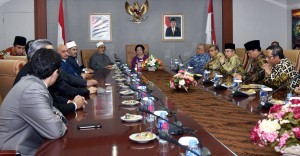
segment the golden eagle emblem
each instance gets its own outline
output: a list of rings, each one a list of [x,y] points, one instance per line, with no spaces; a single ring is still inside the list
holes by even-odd
[[[125,9],[128,14],[133,16],[134,17],[131,19],[129,19],[135,23],[140,23],[147,18],[142,16],[148,12],[149,5],[148,7],[148,0],[146,0],[143,5],[140,6],[138,2],[135,1],[132,6],[126,1],[125,4]]]

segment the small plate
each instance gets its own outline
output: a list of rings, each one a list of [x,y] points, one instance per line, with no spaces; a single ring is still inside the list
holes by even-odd
[[[133,100],[125,100],[121,102],[123,103],[121,104],[131,106],[135,105],[139,103],[139,101]]]
[[[199,142],[198,139],[194,137],[188,136],[183,136],[185,137],[181,137],[178,141],[181,145],[186,146],[190,145],[189,144],[189,141],[192,140],[196,140],[198,145]]]
[[[143,132],[139,133],[136,133],[129,136],[129,139],[135,142],[142,143],[146,143],[155,139],[156,139],[156,135],[154,133],[148,132]],[[142,138],[144,137],[139,138],[138,136],[145,135],[143,134],[152,135],[152,137],[148,138]]]
[[[118,85],[122,88],[129,88],[129,86],[123,84],[121,85],[122,84]]]
[[[281,105],[285,103],[285,101],[275,99],[271,99],[269,102],[273,104],[280,104]]]
[[[243,91],[242,92],[248,95],[255,95],[256,94],[256,90],[255,92],[252,88],[252,90],[250,89],[251,90]]]
[[[125,91],[120,91],[120,94],[124,95],[128,95],[136,93],[135,92],[131,90],[123,90]]]
[[[123,116],[119,118],[122,119],[120,120],[127,122],[135,122],[140,120],[144,118],[140,115],[128,114],[128,113]],[[127,115],[127,119],[126,117]],[[129,115],[129,119],[128,117]]]
[[[161,111],[162,112],[165,112],[167,116],[168,114],[168,112],[163,110],[158,110],[154,112],[155,115],[160,116]]]
[[[258,84],[248,84],[246,85],[241,85],[241,88],[246,89],[260,89],[262,85]]]
[[[116,78],[116,81],[120,82],[125,81],[127,80],[124,78]]]

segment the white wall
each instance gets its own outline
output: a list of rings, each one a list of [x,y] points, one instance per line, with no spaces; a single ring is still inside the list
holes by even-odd
[[[287,10],[287,1],[285,0],[275,1],[277,0],[233,0],[233,41],[236,45],[236,47],[245,47],[243,46],[247,41],[258,39],[261,43],[261,48],[264,49],[270,45],[272,41],[278,41],[283,48],[283,49],[287,49],[291,43],[287,41],[288,37],[288,29],[290,29],[290,25],[288,28],[287,17],[288,17]]]
[[[14,39],[15,36],[20,35],[26,37],[28,41],[29,40],[34,39],[34,0],[10,0],[10,1],[1,6],[0,7],[0,50],[5,49],[12,46]]]

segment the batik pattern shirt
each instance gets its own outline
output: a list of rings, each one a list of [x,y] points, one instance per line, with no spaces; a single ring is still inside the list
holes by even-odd
[[[272,67],[271,72],[271,74],[265,77],[265,84],[270,87],[275,88],[286,85],[290,88],[288,89],[295,89],[300,80],[299,78],[297,78],[299,73],[296,71],[294,66],[289,59],[285,58],[282,58],[279,63]]]
[[[262,52],[258,57],[257,59],[249,59],[249,61],[248,65],[245,70],[245,71],[242,75],[242,77],[244,81],[247,80],[247,81],[256,83],[261,84],[264,82],[264,75],[265,75],[263,71],[265,70],[262,68],[263,64],[267,63],[265,55]]]
[[[239,57],[235,54],[230,58],[225,60],[224,64],[221,65],[220,70],[221,74],[224,75],[232,75],[234,73],[240,73],[244,72],[242,63]]]
[[[198,54],[198,53],[192,57],[189,62],[188,65],[189,66],[193,67],[194,73],[201,74],[203,75],[205,69],[205,65],[210,59],[210,55],[208,53]]]

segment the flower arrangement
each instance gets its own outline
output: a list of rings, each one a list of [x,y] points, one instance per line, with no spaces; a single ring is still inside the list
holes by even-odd
[[[147,68],[152,67],[157,68],[162,65],[162,61],[161,60],[156,58],[152,55],[151,55],[144,61],[142,66]]]
[[[182,88],[186,90],[188,92],[189,87],[192,85],[196,86],[197,85],[197,81],[195,81],[194,76],[194,75],[190,73],[185,70],[180,70],[179,72],[172,77],[169,84],[170,84],[170,88],[173,89],[177,89]]]
[[[270,109],[266,119],[260,120],[252,130],[251,133],[251,138],[254,143],[260,146],[266,146],[268,145],[272,147],[278,152],[292,154],[296,154],[293,152],[300,152],[300,102],[297,98],[296,100],[291,100],[289,104],[283,105],[275,105],[272,107]]]

